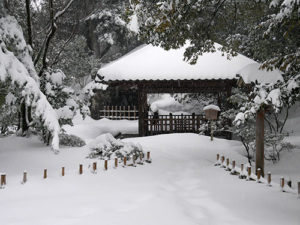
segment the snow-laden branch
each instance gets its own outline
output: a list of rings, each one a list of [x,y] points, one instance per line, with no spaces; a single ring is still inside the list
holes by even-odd
[[[30,76],[30,72],[27,66],[30,65],[32,66],[31,70],[34,70],[33,63],[27,63],[27,65],[20,60],[15,56],[13,52],[9,51],[6,45],[8,33],[13,34],[15,41],[20,40],[18,42],[17,50],[24,50],[26,46],[23,35],[17,22],[13,17],[8,16],[0,19],[0,82],[9,82],[12,86],[16,85],[22,89],[21,95],[26,99],[26,103],[28,106],[32,106],[32,113],[35,118],[40,120],[43,126],[51,133],[52,137],[52,143],[51,143],[53,150],[58,151],[59,149],[59,138],[60,126],[58,122],[57,115],[45,96],[40,90],[39,85],[35,79]],[[30,60],[27,56],[26,61]]]

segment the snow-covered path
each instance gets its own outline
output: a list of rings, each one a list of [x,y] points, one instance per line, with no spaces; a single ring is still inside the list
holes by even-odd
[[[93,161],[83,158],[88,152],[84,149],[63,149],[59,155],[54,155],[35,140],[30,139],[10,138],[0,139],[0,171],[6,171],[8,175],[8,186],[0,192],[0,212],[1,224],[8,225],[12,224],[39,225],[103,224],[107,225],[128,224],[132,225],[139,224],[147,225],[160,224],[164,225],[223,224],[246,224],[280,224],[299,225],[300,217],[300,200],[293,194],[281,193],[278,188],[239,179],[220,168],[212,166],[217,152],[224,154],[240,163],[246,161],[239,153],[240,146],[238,142],[215,139],[212,144],[208,137],[191,134],[175,134],[169,135],[131,139],[127,141],[140,142],[146,151],[150,150],[153,163],[135,168],[130,167],[114,169],[110,168],[105,172],[101,170],[95,175],[86,170],[83,176],[76,175],[79,162],[84,162],[85,168]],[[26,167],[29,172],[29,182],[23,186],[19,183],[22,171],[22,167]],[[41,180],[42,170],[46,165],[49,171],[49,179]],[[58,176],[59,169],[62,164],[67,167],[67,173],[65,177]],[[25,152],[15,147],[24,148],[30,142],[31,149],[24,159]],[[16,142],[13,149],[3,150],[3,146],[12,141]],[[12,163],[13,159],[17,160],[17,164]],[[101,161],[99,169],[104,165]]]

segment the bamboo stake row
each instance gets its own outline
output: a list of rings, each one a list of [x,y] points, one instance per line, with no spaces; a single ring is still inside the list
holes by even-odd
[[[133,162],[134,163],[130,165],[136,166],[136,164],[138,164],[143,165],[143,161],[150,163],[152,162],[152,160],[150,156],[150,152],[147,152],[146,158],[144,161],[144,154],[140,154],[140,156],[138,157],[134,157],[132,158]],[[1,189],[5,187],[7,184],[6,178],[6,174],[2,173],[1,175],[0,173],[0,187]],[[28,175],[26,171],[24,171],[23,174],[22,182],[20,183],[24,184],[27,183],[28,179]],[[92,173],[96,173],[97,171],[97,162],[93,162],[92,167]],[[83,164],[79,164],[79,172],[78,170],[79,175],[82,175],[83,173]],[[46,168],[43,171],[43,179],[47,179],[48,175],[48,172]],[[105,160],[104,163],[104,170],[107,171],[109,167],[108,166],[108,160]],[[117,168],[118,166],[118,158],[115,158],[114,161],[114,167],[112,168]],[[124,157],[123,160],[123,167],[126,167],[127,165],[127,157]],[[61,167],[61,175],[62,177],[65,176],[65,167]],[[139,157],[140,161],[136,163],[136,159],[138,159]]]
[[[259,167],[256,172],[256,176],[253,176],[252,171],[251,173],[252,167],[248,164],[247,169],[245,172],[244,164],[242,162],[241,165],[239,173],[236,169],[236,162],[237,161],[233,160],[231,166],[230,163],[230,159],[226,157],[226,163],[225,160],[225,156],[222,155],[220,158],[220,154],[217,154],[216,158],[217,160],[215,164],[213,165],[218,166],[220,166],[220,168],[225,168],[226,171],[230,171],[230,174],[235,175],[239,175],[239,178],[248,180],[255,181],[258,183],[263,183],[261,170]],[[287,191],[285,187],[285,181],[284,177],[281,177],[280,180],[279,187],[280,185],[280,190],[283,192]],[[267,178],[265,182],[268,186],[272,186],[271,172],[267,172]],[[298,198],[300,198],[300,182],[297,183],[297,188]],[[292,181],[289,179],[286,183],[289,188],[292,188]]]

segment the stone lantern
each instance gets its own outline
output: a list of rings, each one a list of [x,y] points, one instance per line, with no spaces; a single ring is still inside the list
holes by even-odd
[[[217,120],[219,111],[220,111],[220,108],[218,106],[214,105],[209,105],[203,108],[203,109],[205,113],[205,118],[209,120],[210,120],[211,124],[210,122],[211,134],[211,141],[213,141],[213,128],[212,123]]]

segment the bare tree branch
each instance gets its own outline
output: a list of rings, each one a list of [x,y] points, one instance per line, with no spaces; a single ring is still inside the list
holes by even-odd
[[[54,14],[53,0],[49,0],[49,5],[50,21],[51,25],[49,29],[48,33],[45,39],[44,40],[43,44],[39,53],[35,60],[35,66],[39,61],[41,56],[43,55],[42,60],[42,67],[39,73],[39,76],[41,76],[48,65],[47,60],[47,56],[51,40],[52,40],[54,36],[57,29],[57,25],[56,23],[59,18],[67,11],[75,0],[70,0],[63,9]]]
[[[67,41],[66,40],[60,50],[55,57],[55,58],[51,64],[50,66],[52,66],[58,63],[59,59],[59,58],[61,54],[64,50],[65,48],[74,37],[75,35],[76,30],[76,26],[75,26],[70,36]]]
[[[31,13],[30,6],[30,0],[25,0],[26,2],[26,6],[27,22],[27,30],[28,38],[28,42],[31,47],[33,47],[33,43],[32,30]]]

